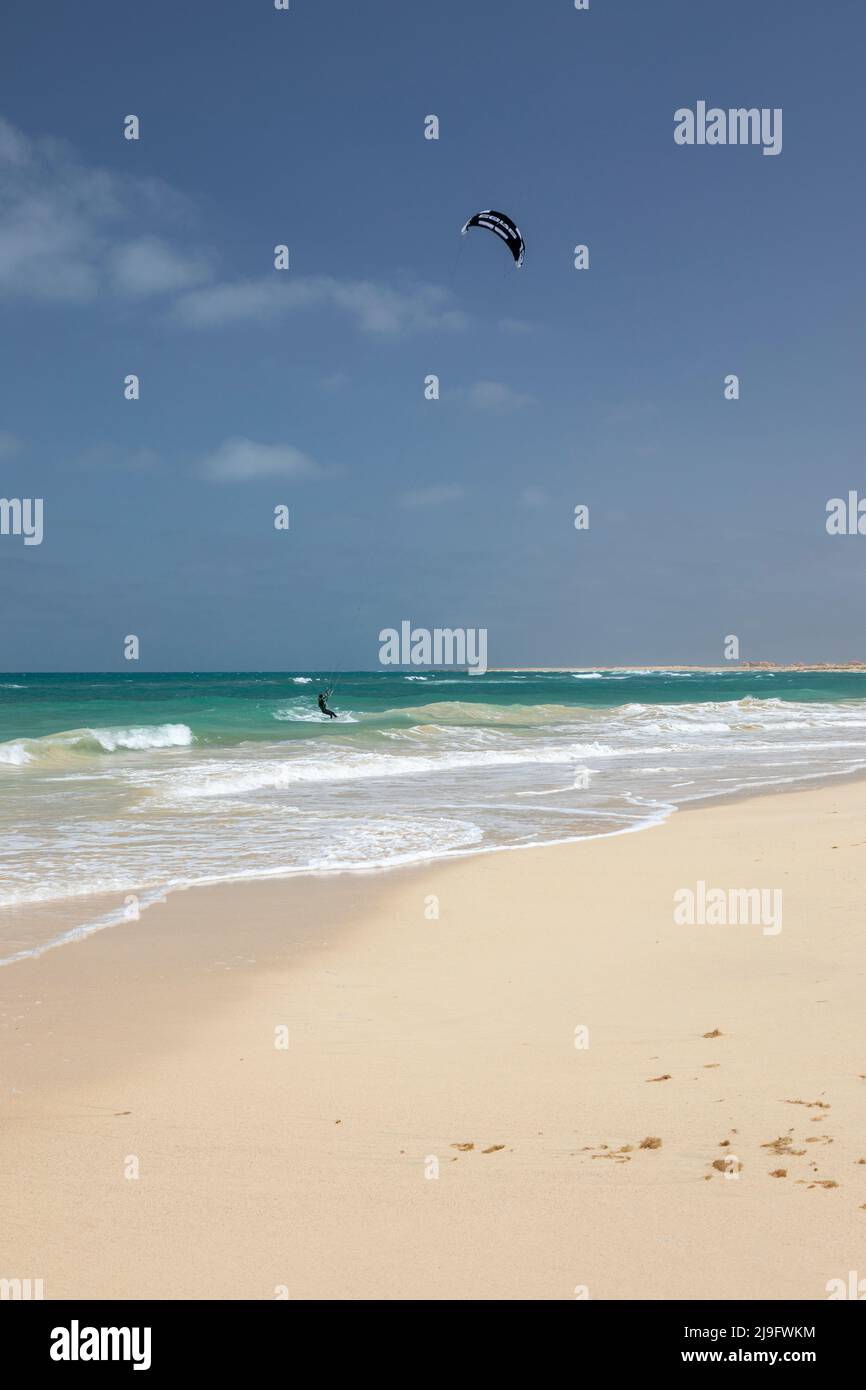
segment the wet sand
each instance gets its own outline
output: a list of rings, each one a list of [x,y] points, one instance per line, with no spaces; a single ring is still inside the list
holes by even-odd
[[[220,886],[179,893],[134,921],[0,970],[0,1278],[43,1278],[46,1298],[543,1299],[641,1299],[826,1298],[826,1282],[864,1267],[866,1238],[866,1049],[862,888],[866,848],[866,783],[859,781],[683,811],[656,828],[603,840],[434,863],[395,873]],[[782,928],[676,924],[673,894],[697,886],[782,890]]]

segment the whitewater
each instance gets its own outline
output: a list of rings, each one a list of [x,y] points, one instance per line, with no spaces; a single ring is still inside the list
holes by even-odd
[[[797,785],[866,768],[866,676],[851,672],[597,672],[492,672],[472,679],[454,672],[360,673],[340,678],[334,697],[340,718],[329,722],[315,708],[318,672],[209,675],[41,677],[13,674],[0,690],[0,959],[7,961],[122,919],[129,894],[143,906],[177,889],[219,881],[378,869],[454,856],[638,831],[703,798]]]

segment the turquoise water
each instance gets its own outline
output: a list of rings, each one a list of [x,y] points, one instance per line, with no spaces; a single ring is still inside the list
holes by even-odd
[[[200,741],[211,743],[272,737],[274,702],[284,699],[300,701],[309,690],[309,711],[318,719],[315,700],[317,673],[289,673],[3,675],[0,681],[0,742],[86,727],[185,723]],[[745,672],[735,669],[718,672],[656,673],[600,672],[596,675],[564,673],[492,672],[475,678],[462,673],[349,673],[337,677],[336,703],[366,717],[377,716],[385,723],[389,710],[410,711],[435,699],[481,706],[552,705],[599,708],[635,703],[659,704],[728,701],[752,697],[808,702],[866,699],[866,673],[838,671],[792,672]],[[313,737],[329,727],[325,719],[308,727],[299,720],[280,732],[282,737]]]
[[[734,669],[717,672],[491,672],[481,677],[448,671],[349,673],[338,677],[331,701],[340,718],[328,721],[315,706],[321,674],[5,675],[0,680],[0,960],[7,961],[118,918],[129,893],[143,906],[173,890],[201,882],[390,866],[464,854],[639,830],[668,816],[680,805],[721,793],[793,785],[866,767],[866,672],[746,672]]]

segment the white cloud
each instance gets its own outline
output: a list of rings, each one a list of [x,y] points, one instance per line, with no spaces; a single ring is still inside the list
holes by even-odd
[[[501,332],[517,335],[522,335],[531,333],[535,331],[535,326],[532,322],[518,318],[506,316],[498,321],[498,326]]]
[[[447,485],[443,484],[409,491],[402,494],[399,500],[401,506],[413,508],[439,505],[458,500],[464,496],[464,489],[457,485]]]
[[[347,389],[351,383],[351,379],[349,375],[342,371],[335,371],[322,378],[319,384],[322,390],[328,393],[339,393]]]
[[[278,476],[309,477],[317,475],[321,471],[315,460],[293,446],[285,444],[261,444],[242,437],[234,437],[226,440],[202,462],[201,469],[204,476],[214,481],[241,481],[258,478]]]
[[[536,487],[531,486],[524,489],[521,495],[521,500],[524,505],[530,507],[541,507],[548,503],[549,499],[548,494],[541,489]]]
[[[238,281],[215,281],[210,255],[193,245],[188,251],[173,244],[166,234],[190,219],[191,204],[159,180],[84,166],[64,143],[47,137],[30,138],[0,118],[0,297],[85,305],[107,298],[135,300],[158,295],[172,296],[175,321],[190,328],[209,328],[248,321],[259,322],[310,309],[337,312],[370,335],[393,336],[421,329],[445,330],[462,328],[466,321],[449,289],[408,280],[395,284],[322,275],[304,277],[273,271],[270,275]]]
[[[180,322],[189,327],[202,328],[221,326],[247,320],[260,320],[269,318],[291,306],[278,300],[276,286],[269,280],[252,281],[218,284],[182,295],[175,307],[175,315]],[[290,288],[293,299],[297,299],[297,284]]]
[[[188,261],[141,228],[175,219],[186,207],[185,199],[159,181],[83,166],[64,143],[50,138],[31,139],[0,118],[0,296],[82,304],[110,292],[140,294],[197,282],[190,277],[201,258]],[[187,279],[177,280],[185,264]],[[164,283],[171,273],[174,284]]]
[[[262,321],[310,308],[333,308],[348,315],[362,331],[375,334],[393,335],[424,328],[458,329],[465,324],[465,316],[455,306],[451,294],[446,290],[426,284],[412,284],[396,288],[372,281],[341,280],[328,276],[296,277],[276,271],[272,275],[258,279],[218,284],[192,290],[180,297],[175,310],[176,317],[189,328],[206,328],[244,321]]]
[[[22,441],[12,433],[4,431],[0,431],[0,458],[7,458],[18,452],[22,447]]]
[[[9,165],[22,165],[28,161],[28,145],[26,140],[17,130],[0,117],[0,162]]]
[[[114,286],[123,294],[136,297],[187,289],[210,278],[210,266],[204,257],[188,257],[176,251],[164,241],[156,237],[143,237],[116,247],[111,258],[111,269]]]
[[[491,411],[506,411],[516,409],[530,403],[533,399],[530,395],[518,392],[504,383],[490,380],[482,380],[471,386],[465,393],[465,397],[471,405],[479,409]]]

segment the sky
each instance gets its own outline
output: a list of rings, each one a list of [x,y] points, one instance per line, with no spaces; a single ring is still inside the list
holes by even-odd
[[[742,660],[833,661],[866,657],[866,537],[827,535],[826,502],[866,486],[863,453],[864,215],[862,73],[866,12],[861,0],[595,0],[582,12],[570,0],[292,1],[287,12],[265,0],[151,0],[146,4],[5,0],[0,30],[0,497],[43,499],[43,543],[0,534],[3,670],[124,670],[124,637],[139,636],[141,671],[375,668],[383,627],[486,627],[490,665],[721,663],[726,635],[738,636]],[[697,105],[783,109],[783,151],[675,144],[674,111]],[[526,239],[526,264],[519,271],[491,232],[459,232],[469,215],[490,206],[512,215]],[[575,245],[589,246],[589,270],[574,270]],[[140,400],[124,399],[124,378],[139,376]],[[127,115],[139,116],[140,139],[123,138]],[[725,400],[725,377],[739,376],[740,399]],[[589,507],[589,529],[575,530],[574,506]],[[289,246],[290,269],[273,268],[278,244]],[[424,399],[429,374],[440,377],[440,399]],[[289,530],[273,526],[278,505],[290,508]],[[439,118],[439,140],[424,139],[427,116]]]

